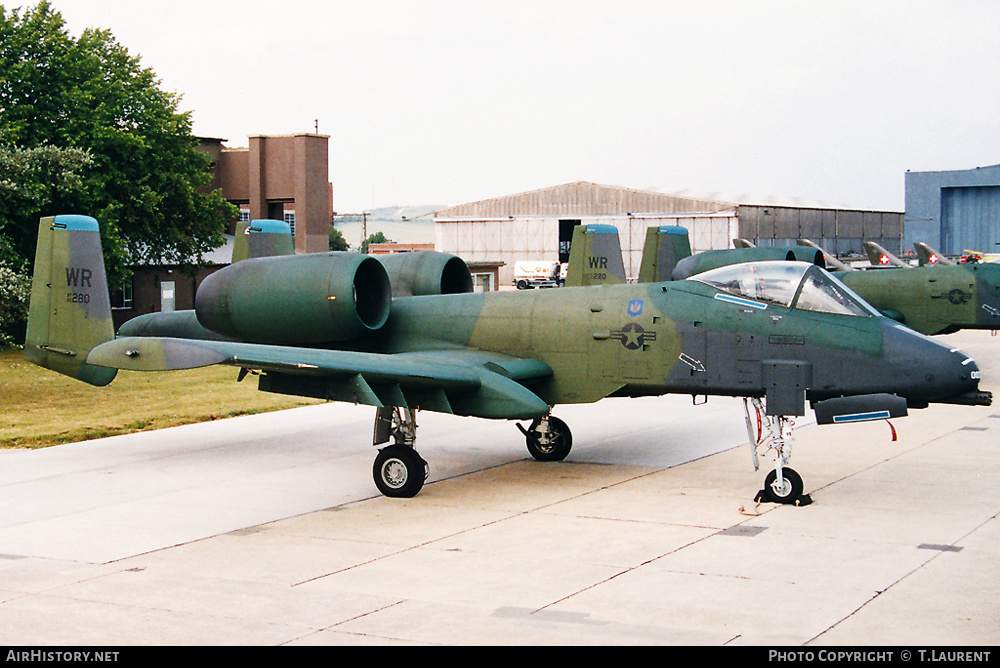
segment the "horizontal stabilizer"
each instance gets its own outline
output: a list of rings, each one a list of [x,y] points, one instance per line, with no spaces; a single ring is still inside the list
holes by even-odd
[[[107,342],[93,349],[87,357],[87,362],[92,365],[134,371],[167,371],[198,368],[223,363],[227,356],[202,342],[168,338],[138,337],[126,337]]]

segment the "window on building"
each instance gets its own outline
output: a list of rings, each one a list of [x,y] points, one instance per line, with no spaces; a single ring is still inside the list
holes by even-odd
[[[134,307],[133,296],[133,284],[131,280],[120,288],[115,288],[110,291],[110,302],[112,310],[129,310]]]
[[[493,290],[493,274],[489,273],[478,273],[473,274],[474,292],[488,292]]]

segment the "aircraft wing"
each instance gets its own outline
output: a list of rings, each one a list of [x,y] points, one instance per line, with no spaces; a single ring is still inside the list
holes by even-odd
[[[548,413],[550,406],[524,385],[544,380],[552,375],[552,369],[542,361],[463,348],[394,354],[387,354],[216,341],[153,337],[124,337],[101,344],[90,352],[86,360],[90,365],[136,371],[168,371],[223,364],[261,373],[260,389],[279,393],[366,404],[381,407],[388,405],[491,418],[524,419],[539,417]]]

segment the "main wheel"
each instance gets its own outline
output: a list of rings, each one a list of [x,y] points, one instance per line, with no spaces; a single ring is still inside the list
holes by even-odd
[[[414,496],[421,490],[427,475],[427,464],[412,447],[401,445],[390,445],[380,450],[375,460],[373,468],[373,475],[376,486],[384,496],[396,498],[410,498]]]
[[[571,432],[565,422],[555,417],[549,417],[549,433],[543,437],[535,428],[526,433],[526,445],[533,458],[539,461],[562,461],[569,453],[572,446]]]
[[[801,476],[792,468],[782,467],[783,485],[776,485],[777,475],[776,469],[769,472],[765,478],[764,491],[767,498],[771,501],[777,503],[792,504],[802,495],[804,488]]]

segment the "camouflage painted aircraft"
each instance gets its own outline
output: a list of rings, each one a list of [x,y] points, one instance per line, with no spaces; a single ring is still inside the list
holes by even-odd
[[[866,302],[887,316],[923,334],[931,335],[952,333],[964,329],[1000,330],[1000,265],[976,263],[951,264],[937,263],[914,267],[897,258],[877,244],[870,244],[870,264],[886,269],[856,270],[838,262],[841,269],[832,273]],[[766,260],[795,259],[810,262],[826,269],[834,259],[810,242],[804,240],[796,247],[753,247],[737,242],[738,248],[704,252],[682,258],[666,276],[662,274],[646,276],[646,280],[685,279],[710,269],[737,263]]]
[[[417,409],[494,419],[519,420],[529,453],[538,460],[563,460],[573,444],[569,427],[550,412],[558,404],[673,393],[746,397],[757,409],[768,438],[750,439],[755,461],[761,446],[776,460],[762,491],[767,500],[792,504],[806,498],[801,477],[789,467],[792,418],[804,415],[809,400],[820,424],[889,418],[933,402],[986,405],[991,395],[978,390],[979,370],[972,359],[882,317],[826,272],[807,262],[752,263],[703,273],[693,280],[571,287],[555,290],[472,293],[467,267],[453,256],[434,252],[383,261],[372,256],[339,252],[249,258],[217,271],[202,282],[190,315],[158,314],[128,323],[114,336],[96,220],[82,216],[59,216],[41,219],[25,354],[30,361],[95,385],[109,384],[118,370],[163,371],[223,364],[239,369],[238,380],[254,371],[261,390],[376,406],[374,483],[385,496],[412,497],[423,487],[428,466],[415,449]],[[656,231],[653,238],[670,246],[680,235]],[[393,296],[393,284],[406,285],[411,296]]]
[[[1000,329],[1000,265],[944,262],[941,255],[925,244],[916,244],[918,255],[927,257],[929,262],[914,267],[904,262],[876,244],[866,244],[872,264],[899,266],[900,270],[886,271],[856,271],[838,275],[840,279],[883,313],[922,333],[930,335],[951,333],[964,329]]]

